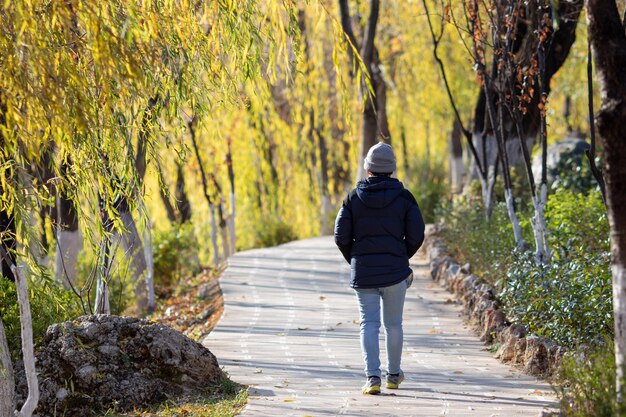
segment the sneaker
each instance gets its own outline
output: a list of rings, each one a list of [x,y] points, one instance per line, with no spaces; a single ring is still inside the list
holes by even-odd
[[[398,373],[400,374],[387,374],[386,379],[386,388],[391,389],[398,389],[400,384],[400,383],[404,381],[404,376],[403,372]]]
[[[365,384],[362,388],[362,393],[364,394],[375,395],[380,394],[381,390],[381,381],[380,377],[376,376],[369,376],[366,383]]]

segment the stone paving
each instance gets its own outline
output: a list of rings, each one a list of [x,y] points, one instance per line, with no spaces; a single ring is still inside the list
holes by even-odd
[[[458,306],[446,291],[430,280],[427,261],[418,253],[411,263],[417,277],[408,292],[405,306],[403,368],[408,377],[398,390],[385,390],[378,396],[363,396],[359,390],[365,380],[359,342],[358,309],[353,291],[348,286],[349,266],[342,258],[330,236],[294,242],[276,247],[238,253],[230,259],[229,266],[220,280],[225,302],[224,314],[216,328],[203,342],[217,357],[220,364],[236,382],[250,386],[249,402],[243,416],[415,416],[476,416],[499,417],[520,416],[537,417],[543,409],[556,406],[549,384],[525,375],[510,367],[499,363],[464,323]],[[384,365],[384,345],[381,334],[381,358]]]

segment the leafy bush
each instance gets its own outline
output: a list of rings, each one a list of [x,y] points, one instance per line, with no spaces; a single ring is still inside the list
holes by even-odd
[[[255,239],[255,247],[270,247],[285,243],[297,239],[297,235],[290,225],[272,216],[267,216],[266,218],[256,224],[254,232]]]
[[[29,282],[29,298],[32,315],[33,337],[36,344],[42,340],[49,325],[73,319],[83,314],[77,298],[73,293],[67,290],[61,285],[48,279],[37,279],[37,282]],[[4,324],[8,343],[13,358],[17,358],[21,351],[20,315],[15,284],[4,278],[0,278],[0,316]]]
[[[584,154],[570,154],[562,157],[558,162],[557,166],[549,173],[554,179],[552,186],[553,189],[566,189],[576,193],[586,194],[591,191],[598,189],[598,184],[591,171],[589,162]],[[602,160],[597,156],[595,162],[598,167],[604,166]]]
[[[498,290],[500,298],[503,302],[503,308],[510,319],[527,325],[530,332],[553,339],[562,345],[572,346],[581,341],[596,342],[604,336],[611,333],[613,328],[612,311],[610,261],[608,252],[600,253],[590,253],[587,257],[561,260],[556,259],[550,265],[542,266],[535,263],[533,254],[516,252],[505,279],[501,280]]]
[[[448,176],[446,168],[441,160],[434,159],[434,157],[424,157],[417,161],[417,166],[410,169],[403,181],[414,196],[420,207],[425,222],[430,223],[434,222],[436,217],[436,212],[439,206],[447,202],[449,194]]]
[[[563,359],[559,372],[561,383],[554,386],[560,401],[562,413],[569,417],[610,417],[626,415],[626,404],[617,402],[615,394],[616,368],[614,351],[612,342],[608,341],[600,347],[591,352],[582,352],[578,354],[567,356]]]
[[[448,248],[456,259],[462,263],[471,262],[473,271],[483,277],[487,281],[494,284],[499,275],[512,262],[512,252],[511,248],[515,247],[512,229],[506,209],[505,204],[497,204],[494,208],[491,220],[486,219],[484,210],[472,200],[459,201],[454,207],[450,206],[442,207],[438,213],[442,217],[444,226],[441,235],[445,240]]]
[[[109,302],[111,313],[116,315],[123,314],[132,302],[134,295],[129,274],[129,270],[130,258],[124,255],[123,251],[119,246],[113,255],[111,268],[107,282],[109,293]],[[94,301],[96,297],[96,291],[97,257],[92,246],[80,252],[77,262],[77,283],[76,288],[81,294],[89,313],[91,313],[94,306]]]
[[[442,212],[445,227],[441,233],[453,255],[461,262],[470,262],[474,271],[496,287],[508,317],[526,325],[532,333],[552,338],[564,345],[573,346],[580,342],[594,343],[612,332],[612,297],[608,225],[606,213],[599,191],[591,191],[585,195],[562,189],[552,195],[546,207],[546,219],[552,256],[551,264],[544,266],[536,265],[532,253],[516,250],[505,206],[501,204],[495,206],[491,220],[486,220],[482,208],[469,198],[452,208],[445,208]],[[532,242],[532,231],[528,220],[521,221],[525,242]],[[530,219],[530,214],[519,209],[519,219]]]
[[[160,292],[166,292],[174,287],[184,277],[188,277],[195,273],[199,266],[197,250],[198,245],[193,230],[193,226],[189,223],[182,225],[174,225],[167,230],[156,232],[154,236],[153,246],[154,266],[154,279],[155,289]]]

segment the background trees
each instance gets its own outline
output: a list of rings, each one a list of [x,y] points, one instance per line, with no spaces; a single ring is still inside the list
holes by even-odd
[[[482,202],[487,212],[504,199],[519,243],[535,240],[537,261],[549,259],[541,212],[548,192],[543,174],[515,172],[515,160],[523,160],[528,169],[536,137],[542,145],[561,139],[568,129],[587,130],[587,93],[580,88],[586,80],[587,47],[583,41],[586,27],[579,19],[582,1],[560,1],[556,10],[547,2],[367,2],[325,0],[309,3],[242,1],[200,2],[165,0],[153,3],[106,1],[95,4],[75,1],[7,1],[0,9],[0,190],[0,227],[4,277],[15,281],[10,262],[22,268],[33,292],[53,294],[56,300],[76,299],[65,311],[69,317],[77,311],[147,314],[154,306],[151,264],[156,263],[155,285],[159,289],[175,248],[195,248],[188,265],[218,268],[232,251],[330,232],[337,207],[359,174],[364,153],[376,141],[394,139],[400,177],[415,194],[428,220],[435,220],[434,207],[451,199],[447,193],[447,145],[455,120],[466,139],[464,149],[454,140],[457,168],[474,158],[482,185]],[[609,123],[616,116],[601,116],[598,130],[605,141],[613,223],[619,232],[620,182],[618,139],[623,132]],[[619,111],[620,65],[603,47],[615,41],[599,30],[594,42],[598,63],[603,63],[603,115]],[[535,226],[535,235],[524,234],[530,218]],[[10,346],[15,339],[13,330],[7,325]],[[434,38],[439,61],[432,60]],[[441,85],[442,65],[448,82]],[[545,183],[536,189],[533,176]],[[522,211],[532,204],[535,212]]]

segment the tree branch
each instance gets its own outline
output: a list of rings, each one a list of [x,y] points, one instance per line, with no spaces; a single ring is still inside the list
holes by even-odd
[[[606,186],[602,172],[599,170],[595,162],[596,150],[596,140],[594,114],[593,88],[592,75],[593,70],[592,61],[592,56],[591,43],[588,36],[587,78],[588,96],[588,108],[590,137],[590,147],[585,152],[586,155],[589,161],[591,171],[599,186],[605,206],[606,206]]]
[[[370,13],[366,29],[360,54],[363,61],[370,71],[371,73],[374,54],[374,42],[379,13],[379,0],[371,0]]]
[[[351,44],[348,50],[352,65],[354,68],[355,62],[354,52],[360,49],[357,42],[352,26],[350,13],[348,4],[346,0],[339,0],[339,4],[341,17],[341,22],[343,30],[348,39]],[[354,76],[352,69],[349,75]]]

